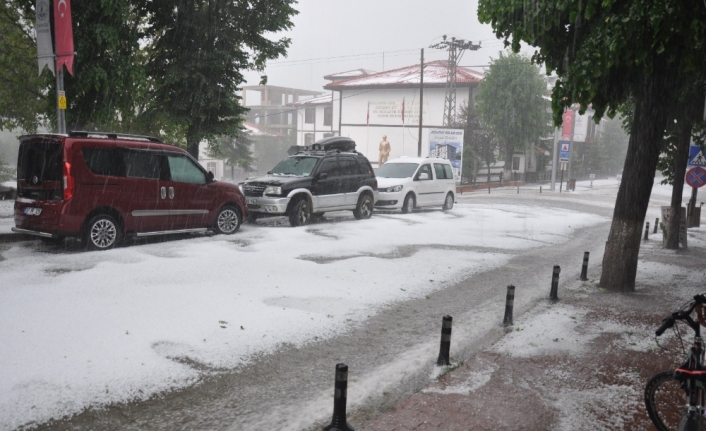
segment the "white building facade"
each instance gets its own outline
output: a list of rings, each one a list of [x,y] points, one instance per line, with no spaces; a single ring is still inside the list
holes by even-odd
[[[379,150],[379,144],[385,135],[391,147],[390,159],[406,156],[418,156],[419,149],[420,95],[420,65],[406,67],[383,72],[366,74],[359,77],[334,81],[323,87],[334,92],[332,100],[333,104],[334,121],[338,120],[340,135],[352,138],[357,144],[357,150],[365,155],[373,165],[377,166]],[[447,75],[448,69],[446,61],[436,61],[425,64],[424,73],[421,148],[421,156],[429,156],[429,129],[443,127]],[[483,77],[483,73],[462,67],[457,67],[456,113],[460,113],[460,107],[465,103],[471,103],[476,94],[478,84]]]
[[[294,114],[297,118],[296,144],[300,146],[310,145],[319,140],[327,137],[339,135],[338,122],[334,120],[334,116],[332,100],[333,98],[332,94],[324,94],[313,98],[290,104],[290,106],[296,110]]]

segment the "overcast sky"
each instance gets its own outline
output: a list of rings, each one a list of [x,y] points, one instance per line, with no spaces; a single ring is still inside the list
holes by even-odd
[[[419,64],[421,48],[425,48],[425,61],[447,59],[448,52],[429,48],[432,44],[439,42],[443,34],[481,43],[482,48],[477,51],[466,51],[460,63],[467,66],[487,65],[491,56],[497,59],[499,50],[503,49],[502,41],[496,39],[490,25],[480,24],[477,18],[477,0],[300,0],[295,7],[300,13],[293,18],[294,28],[285,34],[293,40],[286,57],[269,63],[265,73],[268,77],[268,84],[273,85],[323,91],[324,75],[361,68],[379,71]],[[246,76],[249,85],[258,85],[260,75],[249,72]]]

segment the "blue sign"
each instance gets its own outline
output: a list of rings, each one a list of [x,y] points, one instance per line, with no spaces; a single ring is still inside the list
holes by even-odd
[[[568,141],[560,141],[559,144],[560,149],[559,158],[560,162],[568,162],[570,157],[570,147],[571,143]]]
[[[706,151],[701,149],[701,146],[697,145],[691,145],[690,148],[688,166],[706,167],[706,155],[704,154]]]

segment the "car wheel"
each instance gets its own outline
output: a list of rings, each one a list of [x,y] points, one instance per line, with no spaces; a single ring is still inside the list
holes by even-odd
[[[310,211],[308,203],[306,199],[301,199],[295,203],[292,207],[290,211],[289,217],[290,225],[293,227],[302,226],[306,225],[309,221],[310,217]]]
[[[353,212],[354,217],[359,220],[364,219],[369,219],[373,212],[373,202],[372,198],[369,194],[365,193],[359,197],[357,205]]]
[[[91,219],[86,226],[84,237],[85,245],[88,250],[99,250],[99,251],[111,249],[115,247],[120,242],[122,234],[119,226],[115,219],[111,216],[106,214],[100,214]]]
[[[214,227],[217,233],[229,235],[235,233],[239,229],[241,222],[241,217],[239,211],[236,207],[229,205],[225,205],[219,212],[214,223]]]
[[[449,192],[446,197],[444,204],[442,208],[444,210],[450,210],[453,208],[454,204],[454,198],[453,194]]]
[[[415,201],[414,196],[410,193],[405,197],[402,208],[402,213],[406,214],[407,213],[412,213],[414,210],[415,205]]]

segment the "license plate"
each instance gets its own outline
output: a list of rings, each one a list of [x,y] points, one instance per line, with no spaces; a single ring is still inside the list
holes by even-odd
[[[257,203],[257,199],[247,199],[246,201],[248,205],[256,205]]]
[[[24,210],[24,214],[27,215],[34,216],[38,216],[41,214],[42,210],[41,208],[27,207]]]

